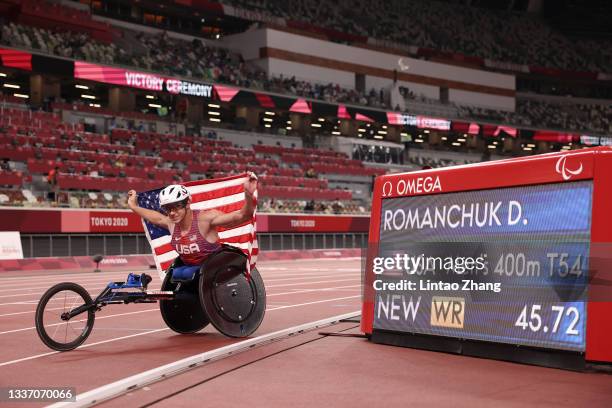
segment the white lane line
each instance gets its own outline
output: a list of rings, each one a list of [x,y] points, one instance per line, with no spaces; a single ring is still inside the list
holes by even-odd
[[[295,283],[266,286],[269,288],[282,287],[289,286],[310,285],[314,284],[327,283],[339,282],[357,279],[361,276],[355,276],[347,279],[326,280],[316,281],[307,281]],[[9,298],[29,296],[37,295],[41,295],[46,292],[37,292],[35,293],[30,293],[7,295],[0,295],[0,298]],[[0,306],[11,303],[3,303],[5,304],[0,303]],[[351,274],[346,276],[352,276]]]
[[[362,285],[358,284],[356,285],[351,285],[335,287],[326,288],[310,289],[292,289],[291,292],[267,294],[266,298],[267,297],[286,295],[300,294],[300,293],[333,291],[337,290],[340,291],[352,291],[356,289],[348,289],[351,288],[359,287]],[[28,314],[34,314],[36,310],[30,310],[32,311],[16,312],[14,313],[0,314],[0,317],[11,316],[15,315]],[[45,311],[58,310],[62,310],[65,308],[46,308]],[[274,302],[277,303],[290,303],[288,302]]]
[[[59,402],[49,406],[55,408],[68,406],[77,407],[84,407],[93,405],[123,394],[135,388],[158,381],[200,366],[205,363],[212,360],[216,361],[225,357],[249,350],[256,346],[287,338],[292,335],[326,327],[340,322],[345,319],[353,318],[360,315],[359,311],[336,316],[284,329],[235,342],[231,344],[181,359],[122,379],[102,386],[76,396],[76,402]]]
[[[154,333],[166,330],[169,330],[169,328],[160,328],[162,329],[157,329],[146,332],[125,336],[120,337],[97,342],[83,345],[78,348],[86,348],[98,345],[122,340]],[[0,367],[17,363],[35,359],[55,354],[62,353],[58,351],[49,352],[40,354],[6,362],[0,363]]]
[[[294,307],[303,306],[328,302],[339,300],[342,300],[361,297],[361,295],[355,295],[353,296],[341,297],[332,299],[328,299],[324,300],[310,302],[298,304],[283,306],[276,307],[271,309],[267,309],[267,311],[271,311],[285,309]]]
[[[359,271],[350,271],[348,272],[342,272],[338,273],[334,272],[327,272],[323,273],[319,272],[315,273],[295,273],[289,274],[285,277],[268,277],[262,275],[264,281],[275,282],[289,280],[294,280],[311,279],[327,277],[335,277],[342,276],[357,275]],[[52,286],[62,281],[53,280],[49,282],[49,285],[45,286],[32,286],[35,282],[30,282],[22,285],[24,287],[14,287],[10,289],[5,286],[1,287],[3,293],[9,292],[38,290],[41,289],[48,289]],[[107,278],[91,278],[86,280],[82,279],[75,282],[82,286],[92,286],[96,284],[100,284],[100,291],[110,281],[115,281]],[[29,293],[27,294],[34,295],[38,293]],[[123,279],[128,276],[122,275]],[[35,283],[44,283],[42,282],[37,282]]]
[[[304,303],[275,307],[266,309],[266,312],[310,305],[353,298],[360,297],[360,295],[329,299]],[[147,332],[120,337],[83,345],[78,348],[79,349],[112,342],[131,338],[144,335],[162,331],[170,329],[168,327]],[[35,359],[59,353],[58,351],[45,353],[0,363],[0,367]]]
[[[329,273],[331,272],[323,273],[293,274],[289,277],[277,278],[269,278],[263,277],[264,282],[274,282],[292,280],[304,280],[320,278],[331,278],[341,276],[346,276],[357,275],[356,271],[353,273]],[[3,293],[9,292],[38,290],[42,289],[47,290],[56,283],[52,281],[49,285],[32,287],[31,283],[23,285],[24,287],[8,289],[5,287],[1,288]],[[108,279],[104,280],[95,279],[94,281],[88,280],[85,282],[82,280],[75,282],[82,286],[89,286],[97,284],[101,287],[107,285],[109,281]],[[25,293],[23,294],[37,294],[35,293]],[[15,296],[14,294],[9,296]]]
[[[21,282],[28,280],[37,280],[42,281],[67,278],[81,278],[94,277],[99,278],[103,277],[126,276],[130,272],[136,273],[151,272],[155,273],[158,271],[151,269],[143,269],[141,270],[134,270],[99,272],[70,273],[58,274],[34,275],[25,275],[17,277],[4,278],[0,278],[0,283]]]
[[[0,283],[5,288],[15,288],[23,286],[29,286],[33,283],[39,284],[48,283],[60,282],[70,278],[70,281],[101,280],[112,280],[112,281],[125,279],[130,271],[123,271],[119,272],[115,272],[100,274],[92,272],[77,274],[65,274],[37,276],[26,276],[15,278],[0,278]],[[283,271],[268,271],[268,268],[263,267],[258,271],[263,277],[270,276],[272,277],[286,275],[290,276],[311,275],[321,272],[327,273],[342,272],[360,272],[360,267],[352,268],[304,268],[297,266],[292,266]],[[157,276],[156,271],[145,271],[143,272],[148,272],[153,276]]]
[[[103,319],[120,316],[130,315],[148,312],[153,311],[159,311],[159,307],[154,309],[149,309],[138,311],[110,315],[104,316],[99,316],[101,317],[96,316],[96,320]],[[13,333],[30,330],[36,329],[35,325],[34,327],[30,327],[0,332],[0,335],[8,334]],[[50,327],[65,324],[65,322],[58,323],[46,325],[46,327]],[[81,319],[80,320],[76,320],[73,322],[83,322],[88,319]]]
[[[309,289],[295,290],[290,291],[292,292],[278,293],[272,294],[265,296],[267,297],[287,295],[291,295],[298,294],[314,292],[323,292],[335,290],[347,290],[347,288],[350,288],[361,287],[361,283],[357,285],[350,285],[328,288]],[[356,289],[352,289],[350,290],[354,290]]]
[[[30,311],[19,312],[4,314],[0,314],[0,317],[12,316],[16,315],[27,314],[33,314],[37,311],[36,310],[32,310]],[[45,308],[45,311],[60,310],[65,310],[65,308],[61,307],[57,308]]]
[[[358,277],[354,277],[352,278],[345,279],[329,280],[324,281],[308,282],[296,283],[266,286],[266,289],[271,288],[283,287],[294,286],[298,286],[303,285],[303,286],[316,284],[327,283],[341,282],[352,281],[356,279],[360,279]]]
[[[129,272],[136,273],[149,273],[157,277],[156,269],[140,269],[126,270],[121,271],[105,271],[98,273],[91,271],[86,272],[34,275],[28,275],[8,277],[0,277],[0,283],[21,282],[25,280],[51,281],[60,280],[64,278],[94,277],[125,277]],[[267,266],[268,262],[264,261],[258,263],[258,268],[263,276],[268,271],[272,275],[282,274],[288,271],[310,271],[315,270],[308,265],[294,265],[301,260],[287,260],[293,264],[283,267]],[[316,268],[316,270],[326,271],[335,270],[338,268],[332,267],[327,268]],[[321,259],[308,259],[316,263],[319,267]],[[332,259],[323,259],[327,261]]]

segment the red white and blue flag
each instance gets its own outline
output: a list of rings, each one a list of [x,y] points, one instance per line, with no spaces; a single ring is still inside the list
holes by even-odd
[[[191,202],[190,207],[195,210],[204,210],[215,209],[227,213],[241,209],[245,203],[244,184],[249,178],[248,173],[234,176],[183,183],[191,195]],[[229,228],[217,227],[219,242],[236,247],[242,250],[248,258],[248,273],[256,265],[258,250],[256,235],[256,208],[251,219],[243,223]],[[158,271],[162,280],[166,270],[178,255],[171,245],[171,235],[168,230],[151,223],[142,219],[146,235],[152,249]],[[159,195],[161,189],[138,193],[138,205],[142,207],[157,211],[161,211],[159,204]],[[257,190],[253,195],[257,199]]]

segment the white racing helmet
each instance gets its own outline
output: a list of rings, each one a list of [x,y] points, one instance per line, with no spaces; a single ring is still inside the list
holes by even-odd
[[[173,184],[166,187],[160,192],[159,199],[159,205],[162,206],[179,202],[186,200],[190,197],[190,193],[188,191],[184,186],[177,184]]]

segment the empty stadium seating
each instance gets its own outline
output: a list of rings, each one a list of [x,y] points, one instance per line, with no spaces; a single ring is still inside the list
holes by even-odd
[[[18,205],[42,203],[52,186],[43,184],[46,189],[24,195],[22,188],[31,186],[34,179],[45,184],[48,172],[57,168],[56,183],[59,191],[52,204],[68,206],[108,207],[124,205],[118,197],[128,189],[143,191],[158,188],[171,183],[206,177],[220,177],[252,170],[260,176],[260,197],[286,200],[282,212],[303,208],[303,199],[351,201],[351,191],[329,188],[328,180],[320,176],[326,173],[365,175],[382,174],[383,170],[367,168],[360,162],[337,152],[309,149],[294,149],[277,146],[256,145],[251,149],[234,147],[230,142],[189,135],[167,135],[114,128],[109,135],[85,132],[82,126],[63,123],[58,113],[34,112],[14,103],[8,108],[3,108],[0,123],[0,160],[8,160],[11,166],[0,171],[0,186],[4,186],[2,205]],[[358,211],[348,203],[342,206],[347,211]],[[318,175],[306,174],[312,168]]]

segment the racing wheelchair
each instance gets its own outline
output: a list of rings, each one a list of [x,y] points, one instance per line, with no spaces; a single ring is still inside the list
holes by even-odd
[[[198,332],[210,323],[221,333],[230,337],[247,337],[257,330],[263,320],[266,308],[266,295],[264,283],[256,267],[247,274],[247,257],[238,249],[225,245],[222,249],[208,257],[201,266],[186,266],[177,258],[167,271],[160,290],[146,290],[152,278],[145,274],[129,274],[126,282],[110,282],[94,300],[82,285],[71,282],[60,283],[47,290],[40,299],[35,313],[35,324],[39,338],[52,350],[67,351],[75,349],[87,339],[93,329],[96,313],[109,304],[152,303],[159,302],[161,316],[168,327],[177,333],[186,334]]]

